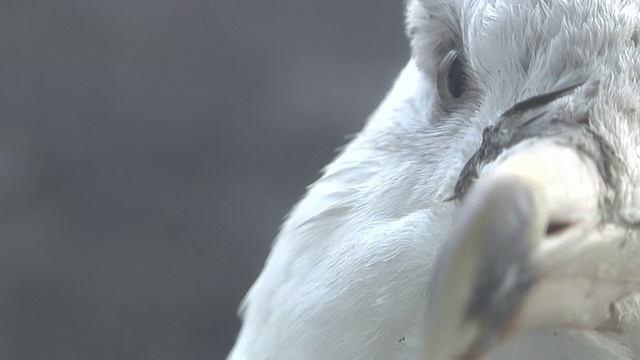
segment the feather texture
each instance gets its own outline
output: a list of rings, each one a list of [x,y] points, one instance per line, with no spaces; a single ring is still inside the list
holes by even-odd
[[[638,126],[640,65],[639,37],[640,15],[638,2],[618,0],[528,0],[523,1],[467,0],[410,0],[407,5],[407,32],[414,55],[379,108],[375,111],[360,134],[324,169],[322,177],[309,187],[307,194],[292,210],[275,241],[264,269],[242,303],[243,328],[228,359],[417,359],[424,332],[424,308],[432,265],[444,238],[454,221],[458,204],[448,201],[461,169],[481,143],[483,129],[495,123],[501,113],[523,98],[587,81],[598,81],[600,90],[591,112],[594,129],[618,149],[623,168],[619,169],[621,187],[615,195],[620,213],[631,221],[640,222],[639,207],[640,131]],[[639,359],[638,324],[632,321],[624,335],[559,329],[521,334],[491,356],[495,359]],[[435,81],[439,63],[452,48],[461,52],[471,84],[463,103],[452,112],[442,111],[435,93]],[[637,301],[619,306],[631,315],[639,313]]]

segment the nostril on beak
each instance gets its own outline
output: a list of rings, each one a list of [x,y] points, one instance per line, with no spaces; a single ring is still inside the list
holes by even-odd
[[[552,237],[560,234],[571,227],[574,223],[567,221],[555,220],[551,219],[547,225],[546,234],[547,237]]]

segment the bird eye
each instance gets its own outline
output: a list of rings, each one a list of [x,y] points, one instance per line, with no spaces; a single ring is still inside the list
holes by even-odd
[[[440,101],[443,107],[448,110],[451,109],[458,99],[462,96],[466,89],[466,75],[463,68],[463,63],[457,51],[451,50],[445,57],[440,64],[437,77],[437,88]]]

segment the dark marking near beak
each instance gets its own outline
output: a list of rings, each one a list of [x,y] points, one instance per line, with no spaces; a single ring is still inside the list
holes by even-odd
[[[532,109],[544,106],[552,102],[569,94],[574,90],[582,85],[584,83],[582,83],[571,86],[545,94],[534,96],[518,103],[513,106],[502,114],[501,117],[510,117],[520,113],[522,113]]]
[[[588,103],[594,93],[584,94],[579,100],[585,100],[584,111],[576,111],[561,104],[554,106],[553,102],[570,94],[583,85],[582,83],[548,93],[529,98],[516,104],[502,114],[496,125],[485,128],[482,135],[482,142],[480,147],[467,162],[461,172],[454,188],[454,194],[444,201],[461,200],[467,192],[471,185],[477,180],[480,169],[487,164],[495,160],[503,152],[524,140],[535,138],[556,138],[558,142],[575,148],[583,154],[594,160],[605,184],[615,187],[614,170],[620,163],[616,156],[612,146],[589,126]]]

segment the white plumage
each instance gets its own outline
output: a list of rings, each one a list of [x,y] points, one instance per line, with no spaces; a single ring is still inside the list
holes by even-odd
[[[484,129],[497,123],[501,114],[521,100],[578,84],[598,84],[569,96],[564,108],[579,114],[581,106],[588,107],[589,127],[614,149],[621,166],[614,168],[617,187],[602,197],[612,199],[609,210],[617,224],[624,223],[631,249],[636,249],[640,207],[640,11],[638,1],[608,0],[526,0],[522,1],[472,0],[411,0],[407,6],[407,31],[414,54],[388,95],[360,133],[328,167],[286,219],[263,270],[242,304],[243,327],[228,359],[417,359],[422,356],[427,316],[427,290],[443,243],[456,223],[461,201],[444,201],[451,197],[464,165],[481,145]],[[491,359],[634,359],[640,357],[638,326],[640,297],[632,295],[611,304],[618,331],[555,328],[521,332],[490,355]],[[445,56],[456,49],[465,66],[464,94],[446,105],[438,94],[438,78]],[[591,96],[589,105],[577,104],[581,97]],[[640,265],[631,265],[629,272],[639,274]]]

